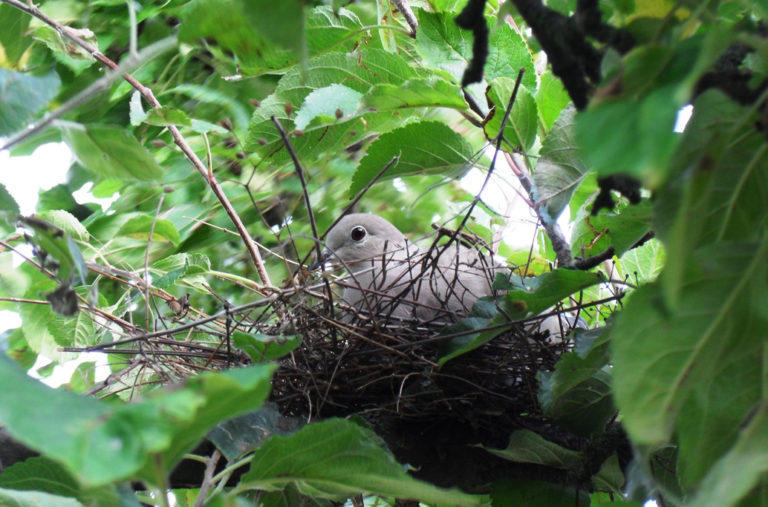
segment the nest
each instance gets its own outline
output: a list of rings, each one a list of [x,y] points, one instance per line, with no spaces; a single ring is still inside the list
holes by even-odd
[[[385,441],[398,459],[415,467],[417,476],[443,486],[461,486],[471,491],[496,475],[509,477],[511,467],[530,478],[531,469],[495,457],[477,446],[504,448],[511,432],[519,428],[531,429],[551,440],[570,446],[578,446],[574,436],[554,425],[542,413],[538,399],[538,372],[552,370],[559,357],[570,348],[569,341],[551,339],[546,333],[528,333],[533,319],[525,323],[512,323],[491,341],[442,365],[438,364],[447,343],[469,333],[452,333],[450,328],[426,328],[387,322],[337,310],[335,318],[330,318],[325,307],[320,304],[313,306],[293,306],[294,327],[304,334],[301,345],[281,361],[273,380],[272,398],[283,415],[310,419],[361,416]],[[446,471],[444,466],[450,462],[463,464],[460,470]],[[541,478],[553,479],[550,473],[539,470]]]
[[[568,346],[566,342],[551,343],[543,333],[526,334],[522,324],[513,324],[490,342],[443,365],[438,365],[445,343],[466,333],[443,334],[432,329],[414,328],[396,324],[357,320],[351,323],[327,318],[318,308],[299,307],[296,315],[305,334],[301,345],[282,361],[273,381],[273,398],[287,415],[319,418],[357,414],[372,418],[384,416],[416,421],[438,417],[449,417],[475,428],[484,428],[490,420],[500,418],[502,426],[522,414],[538,413],[537,390],[537,371],[551,369]]]

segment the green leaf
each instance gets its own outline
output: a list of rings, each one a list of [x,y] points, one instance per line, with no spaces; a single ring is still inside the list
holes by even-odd
[[[538,128],[536,103],[528,88],[520,86],[504,130],[504,137],[509,146],[517,150],[521,150],[525,153],[531,149],[536,138]],[[492,81],[486,95],[488,100],[494,107],[489,114],[484,127],[485,133],[489,140],[497,138],[504,115],[515,85],[515,79],[501,77]]]
[[[75,244],[70,245],[67,241],[68,234],[61,229],[45,220],[32,217],[25,217],[20,220],[33,234],[30,238],[40,251],[50,256],[58,262],[57,279],[63,284],[68,286],[74,273],[75,263],[83,261],[81,255],[77,260],[73,257],[71,246],[77,248]],[[60,223],[74,232],[79,233],[77,226],[82,227],[77,220],[66,212],[60,211],[58,213],[48,212],[44,214]],[[89,237],[86,232],[85,237]]]
[[[472,37],[471,32],[462,30],[455,24],[453,15],[443,12],[434,13],[418,8],[414,9],[419,25],[416,35],[416,48],[424,60],[429,66],[447,71],[456,81],[460,81],[467,63],[472,58]]]
[[[702,487],[689,505],[697,507],[711,505],[759,505],[763,497],[761,493],[768,470],[768,406],[764,399],[758,411],[750,415],[746,425],[740,433],[737,441],[730,451],[715,463],[707,477],[702,482]],[[752,490],[760,481],[764,482],[762,488]],[[747,502],[739,502],[747,497]]]
[[[597,489],[610,492],[617,494],[622,495],[626,479],[620,465],[618,457],[618,453],[614,453],[602,464],[600,470],[591,478]]]
[[[409,79],[400,85],[386,84],[375,85],[362,99],[361,107],[372,108],[381,111],[395,110],[403,108],[424,107],[447,107],[462,110],[466,109],[467,105],[463,97],[459,86],[438,76],[433,76],[428,78]]]
[[[22,491],[0,488],[0,503],[4,505],[23,507],[37,507],[43,505],[53,507],[82,507],[83,504],[74,499],[37,491]]]
[[[267,361],[281,358],[295,349],[301,344],[301,336],[270,336],[258,333],[252,334],[243,333],[238,331],[232,334],[233,344],[238,348],[244,351],[256,363],[261,363]]]
[[[350,48],[359,40],[363,33],[363,25],[356,14],[345,8],[340,8],[335,11],[329,6],[322,5],[316,7],[309,12],[306,19],[306,35],[307,45],[311,56],[315,56],[326,51],[343,49],[345,41]]]
[[[62,136],[73,151],[79,162],[87,169],[100,178],[115,178],[125,180],[150,180],[159,178],[162,173],[160,168],[155,160],[128,130],[117,126],[101,125],[62,126]]]
[[[0,33],[0,46],[2,46],[5,57],[8,63],[15,67],[32,41],[27,35],[28,28],[31,17],[21,10],[14,7],[9,4],[0,4],[0,18],[2,21],[3,29]]]
[[[666,255],[666,251],[662,243],[657,238],[652,238],[639,247],[630,250],[624,253],[616,264],[618,271],[622,278],[628,279],[632,283],[639,285],[655,280],[661,271],[665,263]]]
[[[10,232],[15,230],[15,222],[20,212],[18,205],[13,197],[2,183],[0,183],[0,231]]]
[[[341,116],[350,115],[356,111],[362,94],[352,89],[340,84],[332,84],[328,86],[314,90],[306,96],[303,103],[294,120],[295,128],[302,130],[313,120],[320,116],[325,116],[329,118],[328,123],[332,123],[338,120],[337,115],[337,111],[341,112]]]
[[[220,91],[212,88],[191,83],[182,83],[172,88],[165,90],[164,95],[181,94],[194,101],[212,105],[218,109],[225,109],[235,125],[244,125],[248,123],[249,112],[240,102]],[[225,135],[228,131],[222,127],[204,120],[195,118],[191,120],[192,128],[199,132],[208,132],[212,130]]]
[[[338,419],[333,419],[307,425],[293,435],[287,436],[274,435],[255,451],[250,464],[250,469],[242,478],[237,490],[258,489],[268,491],[278,491],[293,483],[304,495],[339,500],[361,493],[374,494],[419,500],[430,503],[473,505],[479,504],[480,497],[465,494],[457,490],[445,490],[411,478],[386,449],[382,448],[378,437],[372,432],[349,421]]]
[[[276,403],[268,402],[258,410],[244,414],[219,424],[206,436],[222,453],[228,460],[234,462],[260,445],[273,434],[286,435],[295,433],[302,424],[299,418],[281,415]]]
[[[43,212],[39,215],[40,219],[44,220],[56,227],[60,229],[66,234],[77,240],[86,242],[90,239],[90,235],[84,226],[69,212],[62,210],[51,210]]]
[[[0,136],[12,134],[26,126],[31,119],[57,95],[61,84],[58,74],[52,72],[40,77],[35,76],[0,68]]]
[[[561,81],[551,71],[547,71],[541,77],[541,81],[536,94],[536,103],[540,121],[543,123],[545,130],[551,129],[555,122],[570,102],[570,98]]]
[[[59,390],[54,390],[28,377],[26,373],[4,356],[0,356],[0,384],[14,386],[13,390],[0,399],[0,422],[16,439],[34,449],[44,451],[47,456],[65,465],[84,486],[90,487],[132,477],[141,477],[152,482],[157,463],[162,463],[166,473],[218,422],[259,407],[266,398],[270,388],[269,381],[274,365],[261,365],[214,374],[203,374],[189,381],[187,387],[173,391],[156,393],[142,402],[130,404],[110,404]]]
[[[163,219],[154,219],[150,216],[145,214],[139,214],[132,217],[123,224],[116,233],[116,236],[126,236],[142,240],[148,240],[150,232],[152,232],[152,241],[169,241],[174,245],[178,245],[180,238],[179,234],[175,227],[169,220]]]
[[[615,415],[616,411],[611,394],[610,377],[608,362],[607,347],[604,343],[583,356],[573,352],[565,353],[557,363],[553,372],[539,372],[541,383],[539,393],[539,400],[546,415],[555,419],[562,426],[582,435],[596,434],[605,430],[606,423]],[[586,333],[599,335],[604,329],[590,330]]]
[[[146,117],[143,121],[150,125],[161,126],[176,125],[189,126],[193,125],[190,119],[184,111],[168,106],[162,106],[164,107],[150,109],[146,114]]]
[[[700,424],[712,424],[724,417],[728,420],[743,419],[756,403],[759,389],[752,387],[760,384],[757,364],[763,360],[761,351],[768,328],[766,319],[753,318],[755,299],[768,292],[768,276],[763,260],[768,253],[768,233],[760,243],[717,243],[699,249],[689,256],[677,307],[673,313],[663,306],[661,287],[658,282],[637,289],[619,315],[610,334],[612,346],[614,389],[617,404],[622,412],[625,428],[636,443],[656,445],[670,438],[681,410],[688,400],[701,400],[697,416]],[[743,377],[727,381],[737,383],[738,394],[713,396],[711,380],[726,371],[743,371]],[[723,435],[701,435],[700,449],[719,449]],[[730,432],[738,428],[732,424]]]
[[[566,470],[574,469],[581,463],[582,457],[579,452],[565,448],[553,442],[547,440],[538,434],[530,430],[515,430],[510,436],[506,449],[497,449],[482,447],[487,451],[504,459],[521,463],[527,463]]]
[[[768,148],[760,131],[753,127],[758,118],[745,108],[733,102],[718,91],[708,91],[697,99],[692,117],[671,166],[675,178],[656,198],[654,227],[667,248],[667,264],[662,276],[665,303],[674,309],[679,299],[689,258],[698,247],[722,241],[760,241],[766,230],[764,203],[768,201]]]
[[[132,126],[137,126],[144,122],[147,118],[147,114],[143,108],[141,95],[138,91],[134,91],[131,95],[131,98],[129,102],[129,114],[130,122]]]
[[[61,465],[44,456],[30,458],[8,467],[0,474],[0,488],[45,493],[79,500],[87,505],[115,505],[121,502],[115,487],[106,487],[91,489],[83,488],[72,475]],[[36,505],[54,505],[48,503]],[[130,503],[127,505],[138,505]]]
[[[352,197],[370,182],[393,157],[399,157],[399,159],[380,180],[416,174],[449,174],[463,171],[469,168],[473,150],[463,137],[442,123],[425,121],[407,125],[384,134],[372,143],[354,175],[348,193]]]
[[[673,131],[679,105],[674,99],[675,89],[668,87],[656,89],[638,101],[606,101],[578,114],[576,124],[576,139],[588,164],[601,176],[619,173],[625,173],[635,177],[652,189],[656,188],[667,179],[666,168],[679,141],[679,135]],[[610,143],[605,142],[607,133],[610,133]]]
[[[570,107],[564,110],[544,140],[540,153],[541,157],[536,164],[534,175],[535,190],[534,197],[537,204],[546,203],[546,207],[538,209],[546,212],[546,216],[551,222],[555,221],[569,203],[578,187],[587,175],[588,167],[584,164],[574,137],[574,121],[576,113],[575,108]]]
[[[508,24],[504,23],[497,26],[491,33],[489,39],[489,52],[484,71],[486,80],[490,82],[501,77],[515,77],[521,69],[524,70],[522,85],[529,90],[535,90],[537,85],[536,73],[531,52],[528,46],[519,33]]]
[[[651,230],[652,212],[652,206],[649,200],[643,200],[640,204],[624,206],[618,213],[602,211],[596,216],[584,213],[576,223],[572,235],[572,251],[575,256],[586,258],[604,251],[610,246],[614,247],[616,255],[621,256],[646,235]]]

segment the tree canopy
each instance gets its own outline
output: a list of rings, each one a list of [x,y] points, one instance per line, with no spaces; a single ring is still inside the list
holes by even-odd
[[[34,216],[20,216],[15,198],[0,184],[0,309],[19,313],[23,325],[0,335],[0,425],[5,449],[0,455],[0,503],[23,505],[166,505],[171,490],[177,505],[282,505],[419,501],[431,505],[640,505],[650,498],[665,505],[763,505],[768,489],[768,152],[766,119],[768,35],[765,3],[747,0],[361,0],[201,0],[160,2],[0,0],[0,148],[21,157],[47,142],[64,141],[74,155],[66,182],[41,192]],[[379,348],[379,366],[358,362],[354,347],[380,347],[369,331],[345,334],[328,303],[332,275],[307,269],[332,223],[348,209],[378,213],[414,239],[433,233],[482,242],[515,268],[511,278],[495,280],[499,298],[478,302],[470,316],[404,353],[395,345]],[[576,311],[590,325],[554,348],[501,332],[548,309]],[[64,386],[52,390],[27,375],[40,356],[53,361],[36,373],[44,377],[85,350],[105,353],[109,375],[96,378],[97,363],[83,362]],[[385,411],[379,400],[343,398],[377,382],[377,367],[402,367],[406,357],[414,372],[399,371]],[[441,398],[427,417],[415,418],[405,399],[435,389],[456,394],[436,380],[464,382],[456,399]],[[522,218],[476,189],[481,187],[526,204]],[[535,222],[530,237],[510,239],[512,223]],[[83,187],[94,197],[114,199],[108,207],[72,197]],[[433,455],[415,455],[415,447],[441,439]],[[33,454],[24,461],[10,457],[11,444]],[[685,106],[693,113],[684,130],[675,126]],[[345,376],[350,365],[365,371],[354,383]],[[519,340],[514,358],[499,343]]]

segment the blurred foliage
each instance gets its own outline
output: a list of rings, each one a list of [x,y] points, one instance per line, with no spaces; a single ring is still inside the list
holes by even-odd
[[[635,448],[634,463],[621,469],[614,453],[595,465],[589,490],[515,479],[494,484],[486,497],[437,488],[409,477],[371,430],[342,419],[313,423],[290,435],[276,434],[248,457],[251,468],[234,489],[210,490],[212,505],[240,503],[256,490],[268,506],[310,497],[319,505],[364,493],[390,500],[400,494],[434,504],[602,505],[610,492],[620,504],[637,505],[652,497],[671,505],[758,505],[768,487],[768,312],[764,301],[768,292],[768,151],[766,143],[766,6],[755,0],[670,1],[614,0],[593,3],[601,23],[591,28],[573,0],[544,1],[560,24],[528,29],[524,10],[543,7],[537,0],[487,1],[485,19],[490,31],[484,82],[462,89],[459,83],[473,55],[473,34],[454,25],[465,1],[415,0],[416,36],[389,2],[199,0],[159,2],[52,0],[41,2],[40,11],[76,31],[63,33],[25,11],[31,4],[9,0],[0,2],[0,132],[5,142],[53,114],[52,124],[11,147],[10,156],[26,155],[45,142],[65,141],[74,155],[66,181],[40,193],[36,216],[19,222],[15,198],[0,184],[0,309],[19,313],[22,328],[0,334],[0,382],[9,388],[0,400],[0,422],[15,438],[44,455],[0,472],[0,499],[7,504],[137,505],[128,481],[142,480],[160,500],[172,469],[217,423],[261,406],[268,393],[273,362],[296,347],[301,330],[286,330],[278,343],[261,334],[236,333],[234,342],[257,364],[251,368],[204,374],[167,393],[155,388],[163,373],[137,369],[116,398],[100,401],[67,392],[86,393],[98,385],[91,362],[78,367],[65,387],[52,391],[25,375],[39,355],[53,361],[40,375],[75,357],[61,348],[96,346],[129,336],[128,329],[156,330],[184,319],[178,303],[206,315],[264,298],[261,280],[224,206],[175,142],[168,126],[175,126],[219,184],[262,251],[272,285],[290,281],[314,244],[302,185],[274,121],[280,121],[306,173],[306,188],[319,232],[324,232],[355,195],[365,192],[355,209],[378,213],[415,238],[429,234],[432,221],[456,227],[475,197],[457,182],[473,168],[501,172],[501,153],[493,168],[489,143],[498,136],[519,69],[526,71],[503,132],[502,148],[532,177],[531,199],[545,221],[570,210],[571,253],[586,258],[613,248],[613,257],[589,273],[549,269],[556,253],[542,232],[530,240],[534,250],[503,244],[500,251],[532,279],[511,287],[499,308],[490,303],[458,326],[478,332],[447,344],[446,359],[467,352],[496,336],[483,328],[526,311],[540,311],[574,293],[591,302],[625,291],[629,294],[606,327],[607,311],[586,309],[583,315],[596,329],[576,335],[576,345],[551,372],[541,372],[540,405],[549,418],[584,438],[599,441],[617,419]],[[575,24],[592,33],[600,80],[590,79],[590,105],[579,112],[569,103],[570,77],[555,66],[563,55],[541,51]],[[584,455],[525,432],[515,432],[506,450],[490,450],[511,461],[569,468],[583,466]],[[644,186],[639,205],[622,198],[611,210],[592,207],[601,177],[629,174]],[[106,75],[105,68],[67,37],[74,33],[150,88],[162,107],[152,107],[127,81]],[[480,201],[468,228],[487,238],[505,222],[502,210]],[[682,135],[673,130],[680,107],[693,104],[693,117]],[[143,49],[171,37],[171,48],[137,62],[131,61]],[[633,47],[615,50],[608,27],[631,35]],[[114,199],[108,208],[72,196],[86,185],[93,197]],[[198,489],[175,490],[178,505],[193,505]],[[152,279],[151,296],[169,305],[148,304],[141,280]],[[113,355],[108,366],[116,373],[130,364]],[[19,266],[10,249],[26,252],[27,261]]]

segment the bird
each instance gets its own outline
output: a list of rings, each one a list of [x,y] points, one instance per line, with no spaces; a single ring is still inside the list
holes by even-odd
[[[344,287],[342,299],[344,303],[356,310],[388,321],[415,322],[422,325],[450,323],[467,316],[479,298],[496,294],[492,287],[495,274],[502,266],[494,264],[492,258],[475,249],[451,242],[446,245],[434,245],[428,249],[421,248],[408,240],[404,234],[387,220],[375,214],[355,213],[343,216],[327,233],[323,260],[336,260],[344,266],[350,276],[341,283]]]
[[[342,300],[353,312],[352,317],[366,315],[383,320],[389,324],[393,322],[408,326],[446,325],[468,316],[474,305],[481,297],[496,296],[498,291],[492,288],[494,277],[499,273],[508,273],[508,269],[491,256],[453,241],[445,245],[434,244],[427,249],[421,248],[408,240],[404,234],[386,219],[371,213],[352,213],[344,216],[328,231],[324,248],[316,266],[335,260],[347,270],[349,276],[338,283],[344,287]],[[587,323],[579,316],[572,313],[551,313],[552,307],[541,313],[550,315],[541,319],[534,319],[524,327],[529,338],[536,334],[551,344],[562,343],[573,328],[588,328]]]

